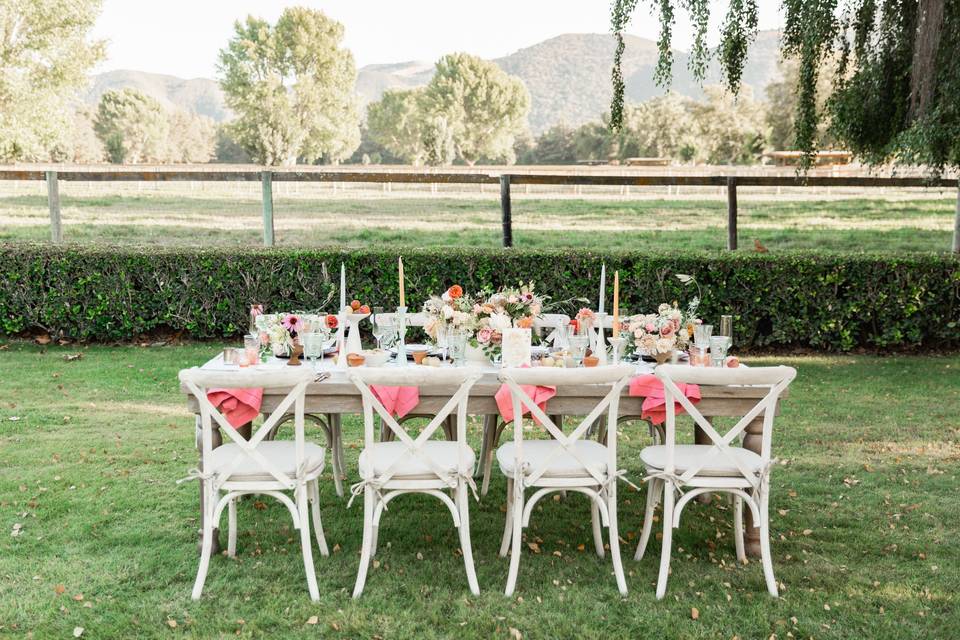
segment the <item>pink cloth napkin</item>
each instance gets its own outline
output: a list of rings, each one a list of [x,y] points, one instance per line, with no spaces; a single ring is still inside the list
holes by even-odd
[[[259,414],[262,401],[263,388],[234,388],[232,389],[210,389],[207,393],[208,400],[219,409],[233,427],[238,428],[254,419]]]
[[[419,391],[418,387],[412,386],[391,386],[371,385],[371,390],[374,396],[381,402],[389,414],[394,415],[398,418],[402,418],[415,408],[419,402]]]
[[[663,383],[655,376],[651,374],[635,376],[629,383],[629,396],[643,396],[641,419],[650,419],[653,424],[658,425],[663,423],[666,418],[666,404]],[[702,399],[699,386],[694,384],[676,383],[677,386],[694,405]],[[678,414],[686,412],[679,403],[675,403],[675,407]]]
[[[551,398],[556,395],[556,387],[548,386],[520,385],[520,388],[532,399],[539,408],[545,412],[547,401]],[[495,395],[495,399],[501,416],[504,422],[508,423],[512,422],[514,418],[512,398],[509,387],[504,383]],[[522,415],[530,413],[529,408],[525,405],[521,405]]]

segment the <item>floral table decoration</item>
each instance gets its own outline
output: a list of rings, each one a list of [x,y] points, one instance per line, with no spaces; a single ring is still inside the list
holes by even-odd
[[[629,319],[628,330],[632,334],[636,353],[642,356],[652,357],[660,364],[671,360],[676,350],[686,350],[693,336],[695,327],[703,321],[696,316],[699,299],[695,297],[685,311],[680,309],[677,302],[671,304],[661,304],[656,313],[634,315]]]

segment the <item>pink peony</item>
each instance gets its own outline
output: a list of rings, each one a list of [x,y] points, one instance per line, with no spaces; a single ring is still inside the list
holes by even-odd
[[[483,344],[489,343],[493,334],[493,330],[487,327],[485,327],[480,329],[477,333],[477,339],[478,343]]]
[[[674,334],[676,329],[672,323],[668,323],[660,329],[660,335],[663,337],[668,337]]]
[[[645,326],[645,330],[649,333],[653,333],[656,329],[655,325],[651,322],[652,323],[647,323]]]

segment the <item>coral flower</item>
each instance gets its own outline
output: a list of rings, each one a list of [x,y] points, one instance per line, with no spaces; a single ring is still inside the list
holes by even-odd
[[[338,318],[334,315],[326,315],[326,324],[328,328],[332,329],[336,329],[338,326]]]
[[[515,326],[518,328],[531,328],[533,325],[533,317],[528,316],[517,319],[515,322]]]
[[[447,292],[451,299],[455,299],[459,298],[463,296],[463,288],[459,285],[454,285],[449,288]]]

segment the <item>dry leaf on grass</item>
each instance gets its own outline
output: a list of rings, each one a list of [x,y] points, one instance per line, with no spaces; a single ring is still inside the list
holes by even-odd
[[[61,584],[58,584],[54,586],[54,590],[57,595],[62,595],[65,591],[65,585]]]
[[[509,626],[509,631],[510,637],[514,640],[522,640],[522,633],[517,629]]]
[[[50,336],[45,334],[45,335],[38,336],[35,340],[37,344],[41,345],[45,345],[49,344],[52,340]]]
[[[539,554],[541,551],[538,543],[534,542],[531,542],[527,543],[528,548],[536,554]]]
[[[307,619],[306,624],[313,625],[317,625],[319,620],[318,616],[314,615],[315,616],[311,616]]]
[[[75,354],[68,354],[63,357],[64,360],[68,362],[76,361],[82,359],[83,355],[82,353],[77,353]]]
[[[694,608],[691,608],[691,619],[696,620],[700,619],[699,618],[699,611],[696,607],[692,607]]]
[[[178,624],[176,620],[172,619],[167,619],[166,624],[171,628],[177,628]]]
[[[84,632],[84,628],[78,626],[73,629],[73,637],[78,638],[82,636]]]

